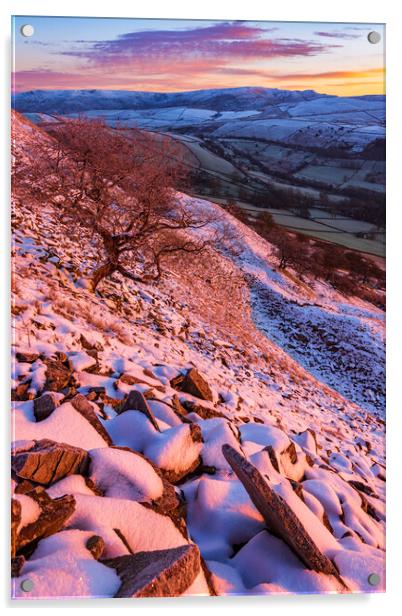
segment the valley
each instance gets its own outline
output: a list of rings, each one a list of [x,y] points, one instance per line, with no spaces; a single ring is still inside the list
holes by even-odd
[[[15,95],[14,106],[34,122],[45,125],[82,114],[90,118],[102,118],[111,126],[129,133],[132,126],[170,137],[185,147],[187,164],[193,176],[192,194],[206,197],[220,203],[235,202],[252,217],[255,211],[269,211],[276,223],[292,230],[355,250],[379,257],[385,256],[385,149],[385,98],[381,96],[345,97],[321,95],[311,91],[302,92],[259,88],[236,88],[227,90],[212,90],[165,94],[148,92],[93,91],[50,91],[28,92]]]

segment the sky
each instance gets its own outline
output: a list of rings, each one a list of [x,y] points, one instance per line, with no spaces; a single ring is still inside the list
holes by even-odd
[[[167,20],[18,16],[13,18],[13,91],[24,91],[38,89],[89,89],[134,90],[166,92],[247,86],[301,90],[312,89],[318,92],[343,96],[385,93],[384,68],[384,47],[385,27],[380,24],[353,24],[333,23]],[[30,24],[36,29],[32,38],[25,38],[20,31],[23,24]],[[374,30],[381,34],[382,41],[375,45],[368,43],[367,34]]]

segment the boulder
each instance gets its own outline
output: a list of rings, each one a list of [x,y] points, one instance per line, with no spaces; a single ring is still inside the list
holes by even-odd
[[[123,403],[121,407],[120,413],[130,410],[137,410],[146,415],[156,430],[160,433],[160,429],[155,417],[146,399],[142,393],[135,390],[131,390],[126,399]]]
[[[33,522],[23,527],[19,533],[17,539],[17,552],[24,550],[35,544],[38,540],[51,535],[62,529],[75,510],[75,498],[71,495],[66,495],[60,498],[51,499],[45,491],[41,488],[37,488],[28,493],[30,497],[37,502],[41,510],[40,516]]]
[[[84,474],[88,468],[89,458],[88,452],[80,448],[63,443],[58,443],[48,439],[43,439],[35,442],[29,449],[19,452],[12,456],[12,469],[17,476],[42,485],[48,485],[57,481],[69,475],[76,474]]]
[[[91,425],[100,435],[105,441],[108,445],[112,445],[113,441],[99,419],[94,410],[90,402],[86,398],[83,394],[77,394],[71,401],[71,403],[77,412],[79,412]]]
[[[310,569],[330,575],[334,575],[339,579],[338,571],[329,558],[322,553],[307,532],[300,520],[286,502],[270,486],[255,466],[251,464],[248,460],[229,445],[223,445],[222,450],[224,456],[244,486],[255,506],[263,517],[269,530],[282,539],[297,555],[304,564]]]
[[[207,382],[195,368],[191,368],[184,376],[180,375],[174,379],[171,380],[171,386],[182,391],[204,400],[213,401],[213,397],[212,392]]]
[[[58,400],[54,392],[48,392],[39,397],[34,400],[34,415],[37,422],[45,420],[55,409],[59,404]]]
[[[140,552],[136,554],[117,557],[101,561],[106,565],[115,569],[122,581],[121,585],[115,596],[119,598],[144,597],[178,597],[189,588],[201,570],[200,554],[197,546],[192,544],[165,550],[159,550],[148,552]]]

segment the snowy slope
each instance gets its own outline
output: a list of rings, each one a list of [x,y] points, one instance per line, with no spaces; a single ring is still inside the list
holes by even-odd
[[[263,519],[222,454],[222,444],[229,444],[247,457],[295,512],[322,552],[336,564],[344,584],[350,591],[369,590],[368,574],[379,573],[383,587],[384,549],[384,422],[380,417],[383,407],[383,314],[371,305],[338,295],[331,288],[312,282],[302,284],[277,272],[271,246],[213,203],[179,195],[191,208],[216,210],[237,233],[237,256],[210,250],[203,258],[172,266],[170,273],[160,285],[136,285],[118,278],[103,282],[95,296],[85,284],[94,262],[90,248],[72,243],[49,209],[16,190],[13,212],[13,391],[26,384],[26,398],[13,402],[13,434],[16,450],[26,451],[31,441],[45,438],[83,448],[92,459],[88,477],[103,490],[103,497],[79,473],[68,476],[46,488],[51,498],[68,494],[75,497],[75,511],[58,534],[40,541],[15,580],[14,593],[19,593],[20,582],[27,577],[36,579],[32,596],[114,596],[119,583],[113,570],[92,558],[84,546],[90,534],[103,537],[107,559],[132,552],[173,549],[192,541],[198,545],[218,594],[343,591],[344,587],[334,576],[309,570],[284,541],[267,531]],[[115,446],[128,448],[115,455],[103,436],[74,409],[70,391],[58,391],[58,405],[46,420],[36,421],[34,407],[46,386],[47,362],[55,360],[57,353],[67,359],[77,392],[85,396]],[[162,490],[159,477],[175,484],[186,504],[184,522],[190,536],[187,540],[165,512],[143,508],[144,499],[153,503]],[[173,379],[195,366],[212,390],[210,402],[175,387]],[[14,126],[17,151],[23,143],[27,165],[35,155],[34,127],[16,115]],[[132,390],[145,393],[156,424],[136,408],[119,413],[117,409]],[[184,594],[210,594],[211,590],[202,571]],[[27,492],[26,515],[21,528],[37,515]],[[184,420],[177,412],[176,399],[188,409]],[[203,440],[193,437],[199,429]]]

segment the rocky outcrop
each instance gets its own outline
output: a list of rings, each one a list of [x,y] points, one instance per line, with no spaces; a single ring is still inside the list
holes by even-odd
[[[187,545],[176,548],[146,552],[142,552],[132,555],[127,555],[101,561],[106,565],[115,569],[122,581],[121,585],[115,596],[120,598],[143,597],[177,597],[190,587],[201,570],[200,554],[197,545]]]
[[[244,486],[255,506],[263,517],[269,530],[286,542],[308,568],[320,572],[338,577],[338,572],[331,560],[320,551],[294,512],[284,500],[278,495],[274,491],[256,468],[248,460],[229,445],[223,445],[222,450],[224,456]]]
[[[48,485],[69,475],[76,474],[84,474],[88,468],[89,458],[88,453],[83,449],[69,445],[65,443],[58,443],[47,439],[43,439],[35,442],[28,450],[20,451],[12,457],[12,469],[18,477],[43,485]]]

